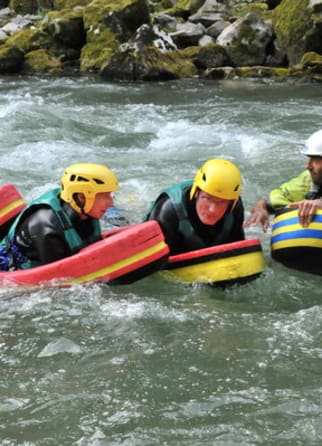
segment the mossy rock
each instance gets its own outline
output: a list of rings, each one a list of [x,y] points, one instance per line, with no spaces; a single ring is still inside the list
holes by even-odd
[[[49,10],[53,8],[52,0],[10,0],[9,4],[9,8],[15,12],[17,14],[25,15],[28,14],[35,14],[42,10]]]
[[[246,3],[238,4],[234,4],[231,9],[232,14],[236,15],[238,17],[244,16],[248,13],[250,12],[252,13],[256,13],[262,17],[262,18],[266,18],[266,16],[269,10],[268,5],[267,3],[261,2],[254,2],[256,3],[244,4]]]
[[[138,27],[145,23],[150,24],[151,19],[150,18],[149,9],[146,0],[119,0],[115,1],[109,0],[93,0],[89,5],[84,8],[84,26],[86,30],[88,30],[100,24],[103,24],[118,36],[119,40],[123,42],[127,40],[131,37]]]
[[[52,55],[45,49],[37,49],[39,50],[32,51],[25,56],[24,65],[24,71],[31,72],[61,72],[63,68],[62,63],[58,58]]]
[[[19,49],[25,53],[38,49],[43,48],[50,48],[54,42],[52,38],[46,33],[41,30],[36,28],[37,29],[26,28],[12,35],[7,39],[6,44],[9,46],[15,47]]]
[[[115,34],[102,24],[97,24],[97,26],[92,28],[91,30],[87,32],[87,42],[81,50],[80,63],[81,71],[87,72],[88,71],[92,71],[96,72],[100,70],[102,66],[108,62],[113,54],[119,49],[120,43]]]
[[[221,80],[222,79],[228,80],[243,79],[260,80],[269,79],[272,81],[287,81],[291,78],[295,78],[300,77],[300,71],[296,71],[290,68],[276,68],[261,66],[253,66],[249,67],[221,67],[210,69],[205,72],[205,77],[209,79]]]
[[[24,54],[19,48],[10,46],[6,44],[0,46],[0,74],[8,74],[19,73],[22,67],[24,59]]]
[[[223,47],[215,43],[213,43],[202,47],[198,46],[188,47],[180,50],[180,54],[186,58],[190,59],[195,65],[199,69],[204,69],[222,66],[227,64],[228,58],[226,51]]]
[[[288,68],[280,68],[261,66],[254,66],[250,67],[239,67],[235,68],[235,75],[242,78],[270,78],[282,80],[283,79],[288,79],[291,74],[291,70]]]
[[[101,73],[102,78],[109,80],[144,81],[163,81],[191,77],[197,74],[196,68],[192,62],[182,57],[178,51],[162,53],[156,47],[147,47],[139,53],[133,50],[124,51],[120,51],[114,54],[110,61],[102,68]]]
[[[86,43],[86,34],[84,28],[82,11],[78,9],[73,10],[54,11],[47,14],[46,20],[43,25],[43,30],[52,36],[57,41],[67,47],[79,49]]]
[[[79,9],[89,4],[93,0],[53,0],[53,8],[51,9],[57,10],[72,9],[77,7]]]
[[[97,72],[101,70],[102,66],[108,62],[111,58],[114,53],[113,49],[105,46],[100,42],[93,43],[89,43],[84,46],[81,51],[80,62],[80,70],[83,72]]]
[[[167,14],[188,19],[189,16],[196,13],[200,7],[204,4],[205,0],[180,0],[172,7],[165,11]]]
[[[302,69],[307,71],[310,73],[315,73],[322,74],[322,55],[318,54],[314,52],[309,52],[304,54],[300,62]]]
[[[275,9],[272,14],[272,24],[281,46],[285,51],[288,57],[290,65],[298,63],[305,52],[307,48],[306,35],[313,27],[312,13],[308,7],[309,1],[307,0],[283,0]]]

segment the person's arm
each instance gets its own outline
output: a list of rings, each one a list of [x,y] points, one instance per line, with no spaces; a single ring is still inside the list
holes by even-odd
[[[269,226],[269,215],[276,212],[278,210],[291,205],[291,203],[297,202],[303,200],[310,187],[311,181],[311,177],[309,171],[306,170],[296,177],[280,185],[278,188],[274,189],[270,192],[268,200],[263,199],[259,199],[251,209],[251,216],[245,221],[244,227],[248,227],[251,225],[258,225],[262,223],[263,231],[266,232]]]
[[[269,210],[267,201],[264,199],[260,199],[251,209],[251,213],[249,218],[248,218],[244,224],[245,229],[246,228],[252,225],[257,225],[262,224],[263,230],[266,233],[269,226]]]
[[[42,264],[46,264],[66,257],[71,255],[62,230],[55,214],[50,208],[42,208],[37,210],[23,221],[19,229],[17,227],[16,238],[19,247],[21,247],[26,256],[32,260],[38,261]]]
[[[301,174],[282,184],[277,188],[272,190],[269,195],[268,205],[270,206],[273,212],[284,207],[288,206],[292,203],[300,201],[304,199],[310,188],[311,184],[311,176],[309,171],[305,170]]]

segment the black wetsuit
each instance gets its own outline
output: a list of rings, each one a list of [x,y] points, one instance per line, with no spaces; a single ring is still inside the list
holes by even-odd
[[[42,264],[46,264],[70,256],[72,253],[66,242],[63,229],[54,210],[47,206],[43,207],[39,206],[29,215],[27,214],[18,225],[15,232],[15,243],[19,250],[30,260]],[[88,239],[93,233],[93,219],[81,220],[80,215],[67,204],[62,202],[62,206],[64,210],[69,216],[75,229],[83,240]]]

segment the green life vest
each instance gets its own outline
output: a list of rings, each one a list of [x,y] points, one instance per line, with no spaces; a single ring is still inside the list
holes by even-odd
[[[60,189],[57,188],[44,194],[31,202],[27,208],[17,217],[10,229],[6,239],[1,242],[2,246],[6,245],[8,239],[14,241],[16,228],[23,217],[33,209],[31,208],[45,205],[49,206],[55,213],[63,231],[66,242],[72,254],[76,253],[89,244],[99,240],[101,237],[101,229],[99,220],[93,219],[93,233],[88,237],[86,241],[81,238],[76,230],[73,226],[70,218],[61,205],[60,198],[59,200]],[[28,269],[39,265],[39,263],[28,259],[23,264],[19,265],[21,269]]]
[[[201,248],[206,247],[205,242],[197,235],[193,226],[192,225],[188,216],[187,210],[183,202],[183,193],[187,188],[191,188],[193,181],[191,180],[187,180],[171,186],[163,190],[153,203],[151,205],[146,216],[147,220],[155,204],[162,195],[167,195],[171,201],[175,210],[179,223],[178,230],[188,239],[193,239]],[[232,228],[234,219],[231,211],[224,216],[224,222],[222,226],[222,230],[218,232],[212,242],[214,245],[227,242],[227,238]]]

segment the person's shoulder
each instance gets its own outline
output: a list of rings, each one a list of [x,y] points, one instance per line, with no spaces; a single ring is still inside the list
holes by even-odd
[[[24,223],[31,227],[51,227],[58,228],[57,224],[58,220],[57,216],[54,210],[50,206],[46,205],[40,205],[30,209],[30,211],[24,219]]]

